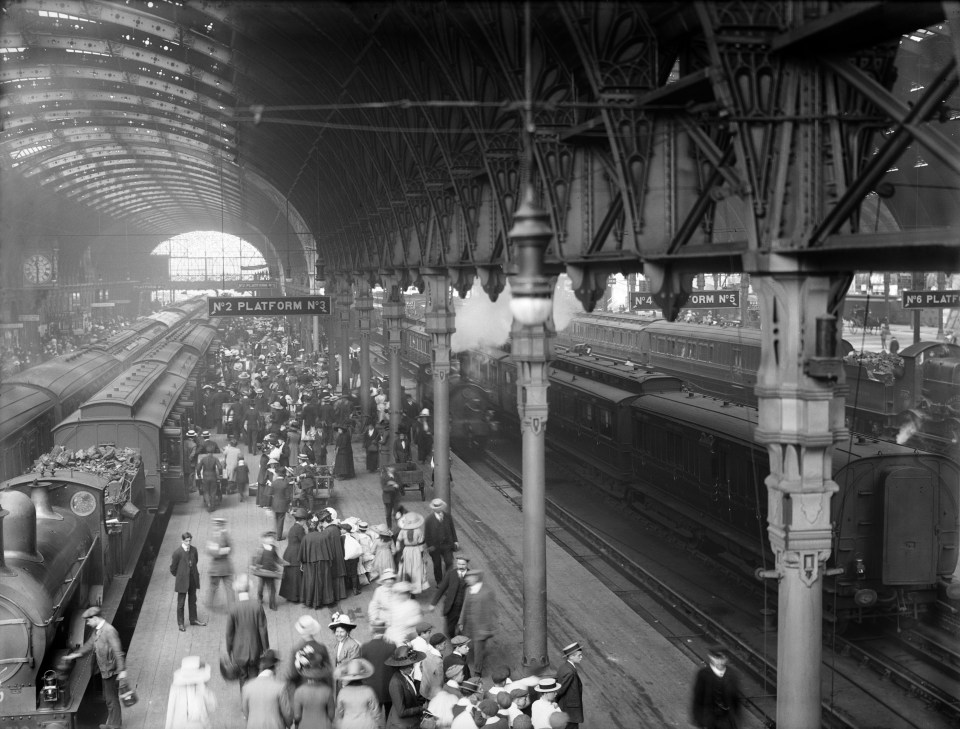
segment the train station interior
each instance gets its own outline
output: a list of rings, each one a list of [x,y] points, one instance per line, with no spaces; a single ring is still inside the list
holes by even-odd
[[[96,725],[105,690],[61,658],[83,635],[82,611],[94,603],[131,628],[124,638],[131,662],[150,663],[153,643],[172,634],[139,690],[148,700],[124,710],[125,726],[161,726],[172,672],[193,652],[215,665],[228,610],[210,611],[206,634],[168,632],[177,605],[166,564],[187,529],[205,543],[212,528],[184,450],[216,393],[211,439],[224,449],[233,434],[218,407],[235,403],[238,421],[262,383],[267,420],[277,387],[297,440],[306,405],[348,401],[345,424],[359,473],[337,485],[329,505],[375,524],[383,520],[381,492],[402,431],[412,436],[425,410],[431,443],[417,494],[403,500],[426,517],[435,498],[462,524],[463,544],[501,599],[503,627],[492,653],[519,677],[553,677],[570,641],[584,643],[585,727],[689,725],[690,684],[713,644],[723,643],[744,683],[742,725],[810,729],[822,726],[949,726],[960,717],[960,483],[960,2],[863,2],[331,2],[179,0],[19,0],[0,7],[0,647],[1,725],[78,729]],[[844,660],[895,678],[900,704],[841,703]],[[223,507],[248,562],[274,515],[235,498]],[[281,653],[293,650],[299,606],[284,601],[269,623]],[[725,623],[726,603],[740,589],[757,592],[751,618]],[[240,726],[234,691],[214,670],[215,694],[230,712],[210,726]],[[344,601],[365,641],[370,587]],[[881,633],[881,625],[902,638],[882,656],[860,652]],[[378,429],[379,466],[364,468],[364,429]],[[73,567],[59,547],[69,530],[88,567]],[[268,465],[259,442],[247,444],[253,482]],[[682,553],[711,568],[687,573],[672,561]],[[16,698],[4,704],[5,665],[15,674]],[[670,587],[653,563],[687,580]]]

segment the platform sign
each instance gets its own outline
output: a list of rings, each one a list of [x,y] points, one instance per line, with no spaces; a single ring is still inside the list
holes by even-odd
[[[331,296],[305,296],[301,297],[208,297],[209,316],[274,316],[297,315],[326,315],[331,313]]]
[[[703,309],[740,308],[740,291],[720,291],[698,291],[691,293],[683,309]],[[659,310],[659,306],[654,301],[653,294],[637,292],[631,295],[631,310]]]
[[[960,290],[920,290],[910,291],[902,291],[902,305],[904,309],[937,308],[960,308]]]

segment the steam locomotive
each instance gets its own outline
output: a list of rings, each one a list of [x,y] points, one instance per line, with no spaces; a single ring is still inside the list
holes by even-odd
[[[30,473],[0,483],[0,540],[4,557],[0,572],[0,727],[75,729],[77,709],[92,675],[91,656],[73,666],[63,658],[84,639],[83,611],[92,604],[100,604],[104,618],[113,623],[121,606],[126,605],[151,529],[171,502],[186,498],[183,442],[188,422],[196,418],[197,398],[208,354],[218,336],[217,328],[201,319],[143,352],[140,357],[53,429],[54,450],[39,459]],[[96,462],[96,467],[84,470],[88,462]]]
[[[695,539],[727,553],[749,570],[773,564],[766,534],[767,492],[764,480],[770,469],[767,451],[753,440],[758,415],[755,408],[687,391],[681,379],[650,368],[591,356],[558,353],[549,365],[547,443],[577,457],[586,479],[633,508],[660,513]],[[960,466],[947,456],[859,436],[833,449],[833,478],[840,488],[833,498],[834,545],[830,566],[843,566],[845,574],[825,579],[825,615],[842,624],[870,617],[923,613],[941,600],[960,600],[960,581],[955,578],[960,532]],[[516,423],[517,368],[503,350],[488,349],[467,351],[460,356],[461,388],[469,382],[488,399],[471,407],[495,408],[500,418]],[[473,417],[451,398],[451,422]]]
[[[59,356],[14,375],[5,377],[0,385],[0,481],[21,474],[42,453],[48,452],[53,444],[52,433],[54,426],[153,344],[165,336],[177,330],[206,309],[205,303],[196,298],[165,308],[136,322],[102,342],[95,343],[71,353]]]
[[[104,617],[113,623],[135,574],[155,516],[147,510],[143,469],[138,455],[129,455],[126,471],[118,480],[100,474],[67,468],[16,477],[0,484],[0,716],[0,727],[70,729],[76,727],[76,714],[91,676],[93,655],[74,665],[64,659],[70,648],[83,642],[85,626],[81,614],[90,604],[101,604]]]
[[[627,360],[678,376],[703,393],[753,406],[757,403],[754,389],[760,358],[760,331],[755,329],[725,328],[697,324],[641,319],[633,314],[579,314],[557,338],[557,344],[573,352]],[[960,440],[960,346],[936,342],[923,342],[903,348],[898,354],[902,361],[888,373],[876,372],[852,354],[853,346],[844,340],[842,347],[848,392],[846,403],[847,427],[856,432],[921,447],[955,452]]]

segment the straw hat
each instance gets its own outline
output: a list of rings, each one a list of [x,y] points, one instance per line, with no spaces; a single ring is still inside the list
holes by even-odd
[[[534,689],[539,693],[546,693],[558,691],[560,687],[560,685],[555,678],[543,678],[538,683]]]
[[[211,674],[211,666],[202,662],[200,656],[185,656],[181,662],[181,667],[174,672],[173,685],[185,685],[209,681]]]
[[[314,635],[319,633],[321,627],[318,621],[310,615],[302,615],[297,621],[295,625],[297,632],[302,636]]]
[[[351,630],[357,627],[357,625],[350,617],[348,613],[335,613],[332,617],[332,619],[328,626],[332,631],[338,627],[343,627],[346,629]]]
[[[398,525],[402,530],[411,529],[416,529],[423,526],[425,522],[424,518],[420,513],[410,511],[403,515],[399,520]]]
[[[361,680],[371,677],[375,671],[373,664],[368,660],[361,658],[355,658],[337,667],[334,672],[335,679],[346,682],[347,681]]]
[[[397,576],[395,570],[388,568],[383,570],[379,578],[379,581],[392,580],[396,580]]]
[[[429,505],[432,510],[437,511],[444,511],[447,507],[447,503],[440,498],[436,498],[431,501]]]

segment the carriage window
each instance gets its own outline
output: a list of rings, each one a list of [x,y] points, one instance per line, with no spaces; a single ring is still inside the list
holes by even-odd
[[[598,432],[602,435],[608,437],[612,437],[613,433],[613,419],[611,411],[604,409],[599,409],[597,413],[598,427]]]
[[[580,404],[580,411],[579,416],[581,421],[586,428],[592,430],[595,428],[594,420],[595,414],[593,405],[587,401]]]
[[[742,356],[742,349],[738,346],[733,346],[732,351],[733,358],[732,365],[733,367],[739,369],[743,367]]]

